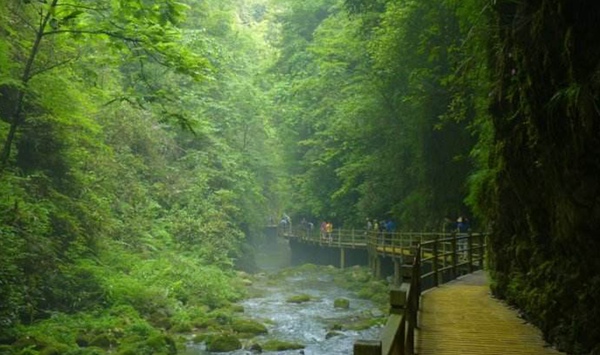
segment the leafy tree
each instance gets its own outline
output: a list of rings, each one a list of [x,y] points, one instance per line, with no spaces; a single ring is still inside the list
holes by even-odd
[[[92,36],[98,36],[107,44],[118,50],[127,50],[130,54],[131,58],[142,63],[149,59],[180,71],[200,76],[207,63],[200,58],[193,58],[176,44],[178,33],[175,26],[181,19],[182,5],[171,0],[148,4],[140,1],[128,2],[115,2],[110,4],[90,6],[84,2],[64,2],[57,0],[46,2],[24,2],[12,0],[5,5],[3,22],[11,25],[4,28],[5,34],[13,36],[12,42],[13,56],[22,60],[23,64],[17,65],[20,61],[15,60],[9,77],[2,80],[3,88],[10,103],[5,104],[9,110],[4,119],[10,124],[0,155],[0,162],[4,168],[8,162],[18,129],[24,125],[30,112],[34,110],[35,101],[28,98],[43,97],[43,88],[32,82],[36,77],[77,60],[83,53],[69,43],[68,38],[78,40]]]

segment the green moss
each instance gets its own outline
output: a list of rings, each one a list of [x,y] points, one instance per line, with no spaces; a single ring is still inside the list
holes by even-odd
[[[300,295],[296,295],[289,297],[286,301],[286,302],[291,303],[302,303],[307,302],[311,300],[311,296],[306,294],[298,294]]]
[[[368,319],[364,319],[353,322],[345,326],[345,329],[358,331],[361,330],[365,330],[382,323],[386,320],[381,318],[377,319],[373,319],[369,318]]]
[[[350,302],[348,299],[344,298],[338,298],[334,300],[334,308],[338,308],[347,309],[349,308]]]
[[[268,331],[265,325],[256,321],[247,319],[235,319],[232,323],[232,329],[236,332],[246,334],[256,335],[263,334],[267,334]]]
[[[169,336],[161,334],[155,334],[147,338],[135,340],[135,338],[126,338],[123,343],[119,348],[118,355],[140,354],[148,354],[175,355],[177,352],[175,341]]]
[[[235,313],[243,313],[245,310],[243,305],[237,304],[232,304],[230,307],[231,311]]]
[[[262,345],[263,350],[268,351],[281,351],[301,349],[305,348],[305,346],[299,343],[285,341],[277,340],[269,340]]]
[[[207,345],[207,350],[213,352],[228,352],[237,350],[241,349],[242,345],[238,338],[233,335],[229,334],[221,335],[212,338]]]
[[[331,325],[330,330],[342,330],[343,328],[344,327],[340,324],[338,323],[334,323],[336,324]]]

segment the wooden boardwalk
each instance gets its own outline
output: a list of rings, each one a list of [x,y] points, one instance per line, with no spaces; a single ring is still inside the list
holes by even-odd
[[[419,321],[420,328],[417,333],[417,345],[416,354],[421,355],[447,355],[470,354],[492,355],[499,354],[521,354],[540,355],[563,354],[546,346],[539,330],[518,317],[518,313],[502,302],[491,297],[484,271],[479,271],[423,293]]]

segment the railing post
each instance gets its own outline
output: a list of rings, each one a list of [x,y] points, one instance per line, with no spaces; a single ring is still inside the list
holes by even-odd
[[[448,257],[447,252],[448,252],[447,247],[447,242],[443,241],[441,245],[442,247],[442,256],[443,254],[442,261],[442,267],[445,271],[447,264],[448,266],[448,261],[447,259]],[[442,237],[442,241],[444,239],[443,235]]]
[[[380,340],[358,340],[354,343],[353,352],[354,355],[382,355],[382,344]]]
[[[411,288],[414,288],[415,295],[414,300],[415,309],[414,307],[415,314],[415,327],[417,327],[417,323],[416,314],[420,307],[421,285],[421,248],[419,243],[416,249],[415,258],[413,262],[412,278],[411,283]]]
[[[468,241],[467,245],[468,251],[467,249],[468,256],[468,260],[469,264],[468,269],[469,269],[469,273],[472,273],[474,271],[473,258],[473,244],[472,235],[470,231],[468,234]]]
[[[356,247],[355,246],[355,232],[354,228],[352,228],[351,235],[351,240],[352,248]]]
[[[432,261],[433,275],[434,287],[437,287],[439,284],[438,263],[438,244],[439,238],[438,240],[437,235],[434,240],[433,247],[433,254]]]
[[[409,291],[409,283],[402,283],[399,287],[395,287],[390,290],[390,314],[398,314],[402,315],[406,308],[407,302],[407,298]]]
[[[483,269],[484,260],[485,252],[485,238],[486,236],[482,233],[480,234],[479,235],[479,268],[482,269]]]
[[[453,233],[452,236],[452,269],[451,267],[452,273],[452,279],[455,279],[457,276],[457,264],[458,260],[457,239],[457,233]]]

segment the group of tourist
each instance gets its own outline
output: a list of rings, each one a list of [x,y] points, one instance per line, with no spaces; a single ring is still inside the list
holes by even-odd
[[[455,220],[448,217],[444,218],[444,232],[450,232],[467,233],[471,229],[470,222],[468,218],[464,216],[460,216]]]
[[[370,218],[366,218],[366,225],[365,227],[366,231],[377,231],[382,233],[385,232],[392,233],[396,231],[396,225],[394,221],[390,219],[385,220],[381,220],[373,219],[372,222]]]

